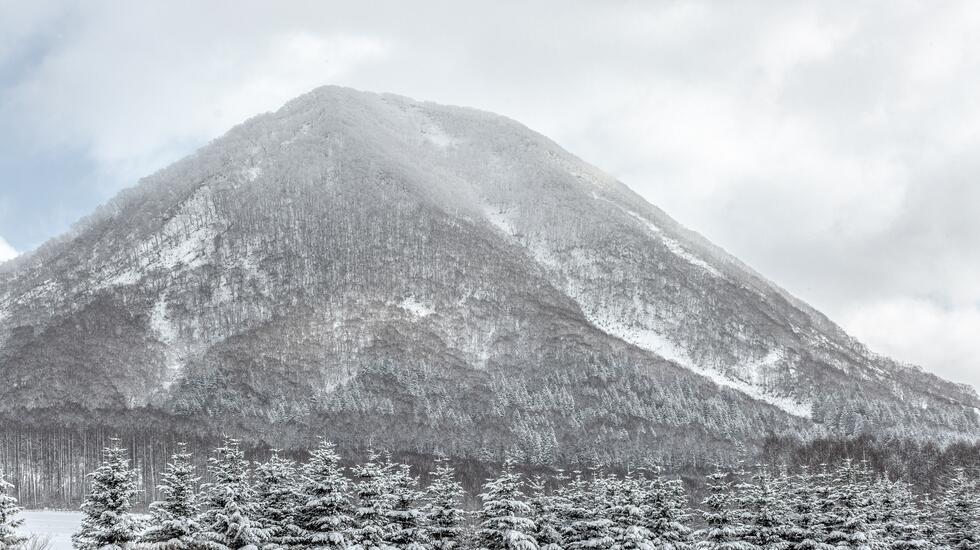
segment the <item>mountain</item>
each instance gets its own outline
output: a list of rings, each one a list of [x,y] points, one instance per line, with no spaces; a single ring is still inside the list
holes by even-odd
[[[673,461],[700,460],[772,434],[884,434],[950,441],[980,436],[980,399],[973,389],[874,354],[821,314],[650,204],[622,184],[515,121],[484,112],[326,86],[291,101],[278,111],[252,118],[195,153],[128,188],[63,236],[0,267],[0,416],[7,431],[29,426],[114,429],[136,426],[207,436],[233,432],[257,442],[289,447],[323,434],[350,448],[381,446],[403,451],[497,458],[509,451],[537,463],[565,462],[593,456],[622,461],[654,456]]]

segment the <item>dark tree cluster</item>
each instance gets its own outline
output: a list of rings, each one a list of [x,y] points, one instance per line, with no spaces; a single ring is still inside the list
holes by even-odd
[[[163,423],[141,423],[132,417],[116,426],[81,430],[68,417],[61,420],[69,426],[56,427],[40,424],[28,429],[20,429],[0,419],[0,467],[14,486],[13,495],[27,508],[77,508],[90,489],[91,478],[86,476],[99,464],[101,451],[112,435],[118,435],[129,452],[128,458],[138,474],[139,491],[133,505],[140,510],[162,497],[158,488],[170,457],[176,451],[176,441],[187,441],[187,450],[197,457],[194,462],[198,476],[206,476],[205,456],[222,440],[184,425],[176,432]],[[791,465],[793,474],[801,465],[816,469],[821,463],[834,464],[848,457],[861,457],[877,473],[909,481],[917,492],[931,492],[949,472],[958,467],[980,472],[980,443],[957,443],[945,444],[901,438],[865,436],[856,437],[831,437],[811,438],[772,436],[763,439],[757,448],[751,440],[735,450],[704,452],[689,456],[689,440],[669,446],[636,448],[636,453],[643,452],[649,461],[664,465],[665,473],[683,476],[689,490],[700,498],[704,478],[715,464],[729,464],[740,460],[750,464],[760,463],[776,469],[781,464]],[[600,448],[590,455],[543,464],[535,459],[535,447],[527,439],[524,453],[510,453],[516,460],[530,465],[529,473],[547,473],[559,468],[567,470],[584,469],[599,460],[612,471],[623,472],[643,463],[627,459],[619,449]],[[456,454],[443,446],[444,454],[452,459],[460,481],[468,491],[468,504],[474,499],[479,487],[501,462],[498,452],[488,451],[476,457]],[[284,456],[302,460],[313,440],[292,434],[269,444],[281,449]],[[424,474],[435,469],[436,452],[399,452],[394,457]],[[366,450],[350,441],[331,439],[347,465],[366,457]],[[271,456],[267,446],[246,443],[243,439],[242,446],[249,461],[265,462]],[[347,424],[351,431],[363,429],[364,424]]]

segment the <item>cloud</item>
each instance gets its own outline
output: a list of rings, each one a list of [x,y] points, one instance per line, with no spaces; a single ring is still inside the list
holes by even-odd
[[[18,256],[18,252],[0,235],[0,262],[3,262],[12,259],[17,256]]]
[[[980,360],[977,355],[976,337],[980,332],[980,307],[968,307],[943,308],[928,300],[905,298],[897,298],[863,305],[852,312],[844,321],[854,335],[874,348],[891,350],[894,355],[914,364],[929,365],[942,372],[955,381],[970,383],[980,388]]]
[[[172,161],[247,118],[278,107],[287,100],[325,82],[329,82],[362,63],[383,57],[389,45],[372,37],[340,32],[317,33],[296,25],[296,21],[243,3],[241,14],[228,13],[220,2],[189,11],[153,4],[122,6],[112,2],[93,2],[63,27],[58,39],[34,67],[6,92],[6,115],[20,120],[39,143],[83,148],[115,187],[121,181],[131,182]]]

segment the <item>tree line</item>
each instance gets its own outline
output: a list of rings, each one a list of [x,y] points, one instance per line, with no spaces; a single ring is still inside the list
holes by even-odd
[[[148,514],[132,514],[131,506],[140,489],[126,450],[115,441],[103,451],[102,463],[91,475],[91,489],[82,505],[83,521],[72,539],[77,549],[214,550],[261,549],[446,550],[474,548],[492,550],[835,550],[975,550],[980,548],[980,503],[978,479],[961,468],[952,470],[934,494],[916,494],[908,483],[875,473],[864,463],[844,460],[835,465],[796,471],[764,467],[717,469],[706,477],[706,493],[697,508],[692,508],[684,484],[654,468],[617,475],[598,468],[546,476],[524,476],[511,460],[481,488],[476,510],[464,510],[465,492],[452,466],[440,460],[424,488],[409,466],[373,452],[367,460],[346,469],[333,443],[323,441],[303,464],[275,454],[261,464],[247,460],[237,440],[227,439],[208,458],[208,480],[201,485],[187,447],[180,443],[161,476],[159,499],[150,505]],[[8,483],[0,480],[0,549],[16,548],[26,542],[17,533],[19,508]]]

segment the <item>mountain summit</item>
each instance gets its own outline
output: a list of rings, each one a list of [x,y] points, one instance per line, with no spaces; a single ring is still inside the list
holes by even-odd
[[[949,439],[980,435],[980,400],[974,390],[871,353],[830,320],[654,207],[621,183],[512,120],[484,112],[326,86],[293,100],[276,112],[254,117],[191,155],[119,194],[64,236],[0,267],[0,414],[8,426],[20,423],[115,427],[138,421],[205,436],[231,432],[283,447],[323,434],[348,447],[376,446],[470,457],[517,453],[532,462],[560,462],[599,455],[612,461],[655,455],[670,460],[691,459],[771,433],[880,433]]]

